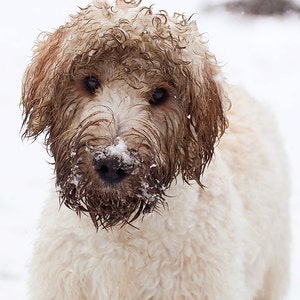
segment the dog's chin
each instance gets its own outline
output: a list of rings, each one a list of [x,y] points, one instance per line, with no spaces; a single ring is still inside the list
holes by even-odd
[[[75,211],[78,215],[85,214],[90,216],[96,228],[108,228],[116,226],[123,226],[127,224],[134,226],[132,223],[142,215],[159,210],[159,207],[163,207],[165,186],[155,179],[147,178],[142,179],[138,176],[131,176],[118,184],[110,184],[104,183],[97,178],[82,180],[80,178],[76,180],[68,178],[69,180],[57,182],[58,190],[60,198],[61,204],[65,204],[69,208]]]

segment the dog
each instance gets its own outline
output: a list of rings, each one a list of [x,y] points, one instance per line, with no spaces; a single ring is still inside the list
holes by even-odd
[[[30,274],[29,287],[30,299],[39,300],[197,299],[202,300],[270,300],[283,299],[288,286],[289,268],[289,216],[288,211],[289,183],[287,165],[282,144],[270,109],[252,99],[243,89],[227,84],[215,57],[209,50],[207,42],[194,21],[180,14],[169,15],[165,10],[155,12],[152,7],[143,7],[140,1],[118,0],[113,6],[102,0],[97,0],[81,10],[55,32],[46,34],[37,41],[32,60],[24,75],[22,90],[23,122],[23,137],[35,139],[43,133],[46,147],[54,159],[55,186],[41,216],[40,233],[29,269]]]

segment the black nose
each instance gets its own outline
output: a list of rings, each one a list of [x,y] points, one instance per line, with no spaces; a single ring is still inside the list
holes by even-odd
[[[100,155],[95,157],[94,162],[94,168],[97,173],[101,179],[103,181],[107,184],[111,184],[110,185],[118,183],[122,181],[128,176],[132,173],[134,167],[132,162],[124,162],[121,157],[111,156],[107,156],[103,157]]]

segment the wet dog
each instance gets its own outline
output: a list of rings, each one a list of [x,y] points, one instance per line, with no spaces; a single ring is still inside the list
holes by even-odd
[[[56,299],[207,299],[211,300],[256,299],[282,299],[287,284],[288,272],[288,185],[284,155],[269,109],[255,102],[243,90],[226,85],[216,61],[194,22],[179,14],[172,17],[165,11],[154,12],[151,8],[140,6],[140,1],[119,1],[113,6],[103,1],[97,1],[73,16],[68,23],[38,41],[32,61],[24,76],[22,102],[24,109],[24,136],[35,138],[45,132],[45,142],[54,159],[56,179],[56,188],[46,205],[41,220],[41,234],[37,242],[31,266],[30,291],[32,299],[45,300]]]

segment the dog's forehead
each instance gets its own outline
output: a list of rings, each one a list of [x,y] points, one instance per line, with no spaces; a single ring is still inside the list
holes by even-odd
[[[102,51],[110,50],[113,48],[121,48],[132,47],[149,53],[152,49],[163,50],[176,50],[184,56],[186,47],[191,47],[195,39],[201,39],[201,35],[198,32],[195,22],[188,20],[184,15],[178,14],[171,16],[165,11],[161,10],[155,13],[152,8],[141,6],[139,1],[131,1],[119,0],[114,7],[103,1],[94,1],[93,4],[82,10],[76,15],[72,16],[71,22],[66,24],[65,29],[68,33],[68,38],[64,40],[71,45],[74,52],[87,51],[88,47],[91,53],[99,50],[100,47]],[[73,31],[76,27],[76,33]],[[201,52],[201,49],[196,50]]]

